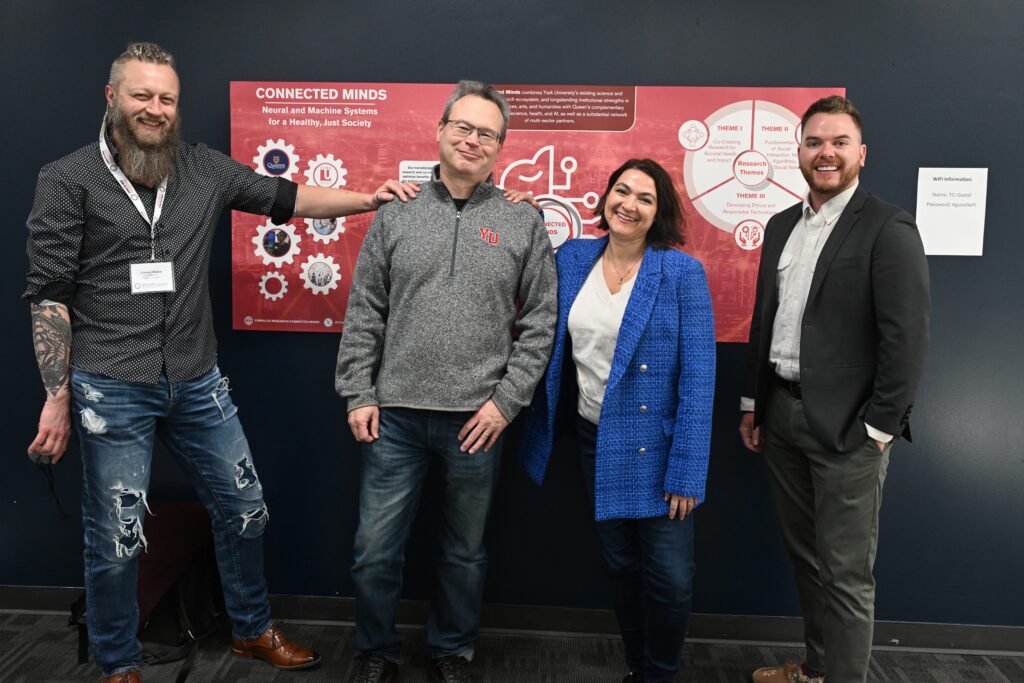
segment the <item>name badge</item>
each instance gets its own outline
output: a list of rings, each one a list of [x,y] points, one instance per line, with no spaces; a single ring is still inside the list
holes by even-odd
[[[171,292],[175,292],[175,285],[172,262],[145,262],[130,264],[131,294],[137,294]]]

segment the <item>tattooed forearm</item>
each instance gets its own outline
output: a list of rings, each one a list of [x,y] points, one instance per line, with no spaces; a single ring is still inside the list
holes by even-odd
[[[62,304],[41,305],[31,304],[31,313],[35,353],[41,376],[47,393],[54,398],[65,391],[69,383],[71,334],[70,318],[66,305]]]

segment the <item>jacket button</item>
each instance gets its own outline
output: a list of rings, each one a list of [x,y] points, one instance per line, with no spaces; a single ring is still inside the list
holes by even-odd
[[[641,364],[639,368],[640,372],[643,373],[647,372],[648,368],[649,367],[645,364]]]
[[[646,413],[647,411],[647,406],[645,405],[641,405],[639,408],[639,412],[642,413]]]
[[[640,455],[644,455],[647,451],[645,447],[641,447],[637,450]]]

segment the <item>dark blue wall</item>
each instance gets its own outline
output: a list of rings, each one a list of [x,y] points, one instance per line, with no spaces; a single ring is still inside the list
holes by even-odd
[[[845,3],[799,2],[517,1],[431,2],[70,2],[4,1],[0,14],[4,138],[5,238],[12,266],[3,270],[0,358],[6,376],[0,396],[4,465],[0,492],[0,585],[81,585],[81,523],[58,518],[41,477],[22,454],[32,437],[43,395],[32,354],[27,308],[18,298],[25,282],[24,226],[39,166],[94,139],[103,109],[102,88],[111,59],[131,40],[155,40],[176,54],[183,83],[185,136],[227,151],[229,80],[451,82],[467,76],[499,82],[763,86],[845,86],[866,117],[869,153],[864,186],[913,211],[919,166],[973,166],[990,168],[985,257],[930,257],[934,303],[932,348],[914,415],[915,443],[896,447],[887,481],[877,573],[879,619],[1024,625],[1024,323],[1020,189],[1024,151],[1024,5],[1008,0],[964,3],[947,0]],[[359,461],[331,383],[337,338],[323,335],[230,331],[230,237],[226,216],[214,246],[212,281],[223,371],[231,377],[273,515],[266,537],[268,576],[275,593],[351,596],[350,567]],[[697,612],[788,615],[797,613],[795,593],[776,530],[763,464],[739,445],[736,428],[743,348],[720,344],[714,439],[707,504],[698,511]],[[563,443],[547,486],[535,489],[509,456],[490,529],[491,566],[485,598],[492,603],[605,606],[603,575],[575,464]],[[432,499],[428,497],[409,552],[407,596],[428,596]],[[75,449],[57,469],[57,485],[66,506],[76,512],[80,467]],[[173,465],[158,457],[154,497],[184,490]]]

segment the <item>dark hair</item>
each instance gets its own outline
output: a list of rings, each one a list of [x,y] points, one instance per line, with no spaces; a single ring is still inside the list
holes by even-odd
[[[806,111],[801,118],[801,134],[809,119],[816,114],[846,114],[850,116],[863,138],[863,129],[862,118],[860,113],[851,101],[844,97],[836,95],[833,95],[816,100]]]
[[[684,244],[685,217],[679,196],[670,175],[661,165],[650,159],[630,159],[610,174],[607,186],[594,211],[599,220],[596,227],[602,230],[608,231],[608,225],[604,216],[604,212],[607,196],[624,172],[631,169],[641,171],[653,179],[656,192],[656,213],[651,227],[646,236],[647,243],[657,249],[667,249]]]
[[[499,141],[504,143],[507,133],[510,116],[510,108],[502,94],[490,84],[479,81],[463,80],[458,83],[445,104],[441,122],[448,123],[451,109],[455,102],[467,96],[476,96],[493,103],[499,108],[503,119],[502,129],[499,133]]]

